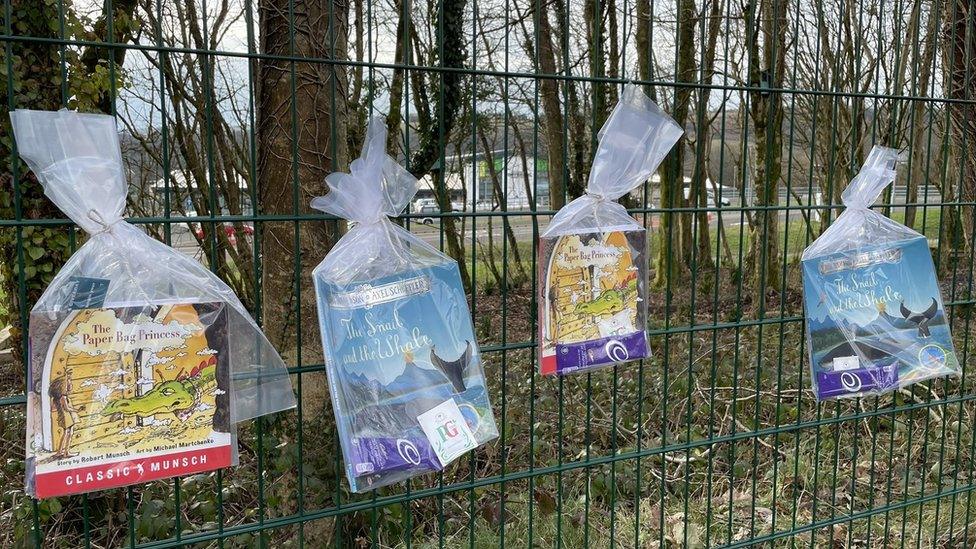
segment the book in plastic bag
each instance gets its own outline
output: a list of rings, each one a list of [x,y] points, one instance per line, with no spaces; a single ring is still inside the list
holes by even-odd
[[[634,84],[625,86],[619,102],[599,133],[600,140],[590,173],[586,194],[572,201],[557,212],[539,238],[539,339],[540,373],[545,374],[566,374],[649,357],[650,351],[645,331],[647,284],[646,229],[633,218],[617,200],[646,181],[659,165],[684,131]]]
[[[355,493],[377,488],[427,472],[438,471],[468,451],[498,436],[468,307],[456,262],[388,219],[404,210],[416,191],[417,180],[385,153],[387,131],[381,118],[369,123],[362,156],[351,164],[350,174],[334,173],[327,178],[329,193],[312,201],[312,206],[350,221],[351,227],[314,271],[320,325],[333,406],[350,487]]]
[[[806,327],[814,391],[818,400],[880,394],[935,377],[960,374],[960,370],[927,239],[922,235],[869,208],[884,188],[894,180],[898,151],[882,147],[874,147],[861,170],[841,196],[846,208],[829,228],[802,253]]]
[[[232,465],[235,457],[228,399],[229,386],[226,303],[210,302],[85,308],[68,310],[53,318],[33,316],[30,328],[34,341],[51,341],[32,357],[31,386],[37,390],[29,392],[29,447],[33,448],[34,494],[39,498],[93,491],[157,479],[207,471]]]
[[[68,260],[30,312],[27,400],[27,492],[37,498],[83,492],[221,468],[236,462],[235,423],[296,406],[290,379],[281,359],[230,288],[200,263],[156,240],[122,218],[128,191],[114,116],[68,112],[17,110],[11,114],[17,149],[43,185],[46,195],[90,236]]]

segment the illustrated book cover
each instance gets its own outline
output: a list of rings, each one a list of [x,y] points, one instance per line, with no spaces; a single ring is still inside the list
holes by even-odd
[[[597,233],[564,235],[540,238],[540,279],[543,285],[539,302],[540,370],[542,374],[564,374],[649,357],[649,348],[645,332],[646,312],[646,287],[645,230],[628,230]]]
[[[354,493],[388,484],[425,472],[439,470],[463,453],[497,436],[467,303],[455,262],[447,262],[433,267],[411,270],[362,283],[340,285],[315,277],[331,393],[349,482]]]
[[[202,472],[229,466],[236,459],[229,412],[226,303],[162,303],[133,306],[70,308],[54,313],[33,313],[30,322],[30,374],[28,378],[27,491],[39,498],[89,492],[153,480]],[[90,304],[105,289],[86,280],[84,293],[73,292],[69,302]]]
[[[921,237],[888,244],[863,247],[853,252],[839,252],[803,261],[804,296],[807,332],[814,387],[818,400],[885,392],[924,380],[958,372],[959,368],[933,263],[926,238]]]

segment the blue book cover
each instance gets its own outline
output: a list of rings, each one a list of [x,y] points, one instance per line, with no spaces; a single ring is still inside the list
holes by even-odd
[[[957,373],[959,369],[931,255],[925,237],[860,248],[856,251],[830,254],[803,261],[803,273],[806,325],[814,388],[818,400],[885,392],[927,379]]]
[[[445,457],[434,448],[420,417],[446,403],[464,420],[463,425],[451,426],[448,418],[442,432],[473,436],[472,448],[497,436],[467,303],[455,262],[446,262],[442,265],[404,272],[363,283],[336,285],[316,275],[319,314],[332,398],[349,481],[355,492],[388,484],[425,472],[443,469]]]

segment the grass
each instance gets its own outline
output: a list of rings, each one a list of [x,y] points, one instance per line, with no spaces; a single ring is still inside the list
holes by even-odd
[[[813,220],[809,229],[804,218],[796,217],[786,222],[785,218],[780,218],[777,228],[779,249],[785,250],[789,261],[798,260],[801,253],[816,237],[820,222]],[[722,240],[719,239],[719,230],[717,226],[709,226],[709,236],[713,257],[718,257],[720,245],[724,250],[726,243],[731,252],[732,265],[738,265],[740,246],[743,258],[748,254],[750,237],[748,225],[740,226],[736,220],[735,224],[725,220]],[[913,229],[929,238],[931,245],[937,244],[941,226],[941,207],[918,208]],[[475,256],[476,278],[479,288],[494,291],[498,284],[491,276],[489,260],[481,248],[473,255],[468,245],[466,251],[466,262],[470,267]],[[519,240],[518,247],[523,261],[529,262],[533,256],[535,242],[530,240]],[[498,272],[505,272],[505,263],[501,253],[501,239],[495,239],[496,248],[495,265]],[[648,245],[649,257],[653,258],[657,251],[659,244],[656,231],[651,231]],[[902,224],[905,219],[904,208],[894,208],[889,218]],[[649,218],[649,222],[654,228],[658,225]],[[540,223],[540,230],[545,229],[545,223]],[[509,251],[509,262],[512,255]],[[723,255],[722,260],[728,259]]]

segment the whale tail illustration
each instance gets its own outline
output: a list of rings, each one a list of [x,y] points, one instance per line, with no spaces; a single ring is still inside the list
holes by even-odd
[[[937,301],[933,296],[930,306],[924,311],[920,313],[916,313],[907,308],[902,301],[900,308],[901,315],[907,320],[915,324],[918,329],[918,336],[927,338],[931,336],[928,323],[934,318],[938,311],[938,305]]]
[[[437,355],[435,351],[435,347],[431,346],[430,356],[431,362],[452,384],[456,392],[460,393],[466,390],[464,382],[464,372],[470,361],[472,353],[472,347],[470,341],[466,341],[466,347],[464,352],[455,360],[445,360]]]

